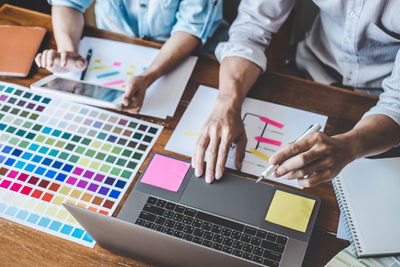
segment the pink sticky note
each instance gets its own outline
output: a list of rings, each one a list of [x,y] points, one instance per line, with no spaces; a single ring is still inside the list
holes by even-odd
[[[113,65],[116,66],[120,66],[121,64],[121,62],[114,62]]]
[[[153,158],[146,170],[146,171],[141,180],[141,182],[147,184],[164,189],[175,192],[177,192],[189,168],[190,163],[185,162],[175,159],[158,154],[156,154]]]

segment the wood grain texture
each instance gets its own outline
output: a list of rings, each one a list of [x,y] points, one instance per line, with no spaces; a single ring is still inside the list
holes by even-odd
[[[276,73],[268,72],[262,75],[248,95],[255,98],[319,113],[330,116],[324,132],[331,135],[350,130],[366,111],[376,103],[377,98],[363,94],[349,91]],[[98,266],[147,266],[142,262],[122,257],[107,251],[96,245],[93,250],[68,241],[42,233],[0,218],[0,251],[1,265],[8,266]],[[304,192],[321,197],[322,203],[316,226],[303,266],[321,266],[328,262],[335,254],[348,245],[348,242],[337,239],[326,231],[336,232],[339,212],[331,183],[326,183],[311,189],[305,189]],[[200,84],[218,88],[218,62],[213,58],[200,55],[198,62],[181,99],[174,117],[169,117],[165,120],[143,116],[133,116],[165,126],[164,130],[151,152],[162,152],[174,155],[180,156],[164,150],[165,145],[197,89]],[[45,27],[49,31],[43,43],[42,48],[55,47],[55,42],[51,34],[52,29],[50,16],[43,14],[7,5],[0,8],[0,24],[39,26]],[[93,36],[153,47],[160,47],[160,45],[135,38],[100,30],[87,26],[84,31],[85,35]],[[1,80],[27,86],[50,73],[33,66],[29,76],[23,79],[19,78],[1,77]],[[118,213],[129,193],[126,193],[115,214]],[[147,158],[134,181],[136,181],[148,160]],[[132,183],[128,192],[134,187]]]

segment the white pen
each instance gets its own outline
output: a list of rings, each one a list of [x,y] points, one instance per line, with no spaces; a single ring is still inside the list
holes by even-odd
[[[301,136],[294,141],[294,143],[298,142],[299,141],[309,134],[319,131],[321,129],[321,125],[317,123],[312,125],[301,135]],[[257,183],[266,178],[274,172],[279,166],[280,165],[270,165],[266,170],[262,172],[260,176],[257,180],[256,183]]]

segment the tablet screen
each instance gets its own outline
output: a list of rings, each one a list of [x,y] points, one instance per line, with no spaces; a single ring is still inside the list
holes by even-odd
[[[125,92],[116,89],[108,88],[97,85],[82,83],[78,81],[70,80],[59,78],[55,78],[44,85],[44,87],[57,90],[62,91],[73,94],[86,96],[87,97],[93,98],[104,101],[111,102],[115,101],[119,97]]]

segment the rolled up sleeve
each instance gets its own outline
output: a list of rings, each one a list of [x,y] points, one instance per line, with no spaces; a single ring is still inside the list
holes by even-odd
[[[288,16],[294,4],[294,0],[242,0],[240,4],[237,17],[231,26],[229,32],[229,38],[228,42],[223,42],[218,45],[216,49],[215,54],[220,62],[227,57],[238,56],[246,59],[256,64],[265,72],[267,64],[267,59],[265,55],[265,50],[269,44],[273,33],[276,33]]]
[[[82,13],[89,7],[93,0],[48,0],[48,2],[50,5],[59,6],[64,6],[73,8],[77,10]]]
[[[207,38],[212,36],[215,31],[222,20],[222,0],[203,0],[195,1],[189,0],[185,0],[180,2],[179,8],[176,15],[177,20],[171,31],[171,34],[177,31],[180,31],[188,33],[200,39],[203,45],[207,40]]]
[[[384,79],[382,85],[384,92],[380,94],[378,102],[375,106],[371,108],[368,112],[364,114],[363,118],[372,115],[378,114],[382,114],[388,116],[398,124],[400,125],[400,49],[397,53],[394,64],[394,67],[390,76]]]

